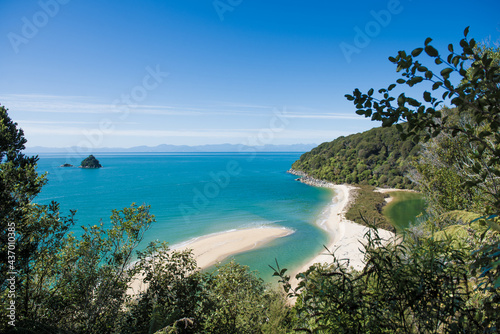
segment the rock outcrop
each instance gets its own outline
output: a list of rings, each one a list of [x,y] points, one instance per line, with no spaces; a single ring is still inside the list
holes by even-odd
[[[88,168],[90,169],[101,168],[102,166],[99,162],[93,155],[89,155],[89,157],[88,157],[81,162],[81,164],[80,168]]]

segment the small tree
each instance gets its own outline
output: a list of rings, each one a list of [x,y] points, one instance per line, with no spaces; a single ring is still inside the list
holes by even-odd
[[[38,157],[28,157],[22,153],[26,142],[23,131],[10,118],[5,107],[0,105],[0,285],[0,294],[2,301],[11,302],[7,299],[8,291],[7,279],[13,280],[15,288],[16,325],[20,319],[30,318],[31,311],[30,302],[34,300],[33,290],[37,288],[33,286],[34,268],[38,261],[46,263],[55,250],[61,246],[61,240],[72,223],[72,216],[65,218],[59,216],[57,203],[46,206],[35,205],[32,201],[39,193],[46,182],[45,175],[38,175],[36,168]],[[7,318],[4,313],[7,308],[2,305],[1,313],[0,330],[5,330]]]

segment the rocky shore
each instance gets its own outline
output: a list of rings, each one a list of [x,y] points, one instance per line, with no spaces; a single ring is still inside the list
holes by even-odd
[[[291,169],[287,171],[287,173],[300,177],[295,180],[311,186],[321,187],[334,188],[335,184],[326,181],[317,179],[310,176],[306,173],[302,171],[298,171],[293,169]]]

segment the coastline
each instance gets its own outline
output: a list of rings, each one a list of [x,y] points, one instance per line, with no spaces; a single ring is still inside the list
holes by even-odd
[[[172,247],[170,251],[181,251],[191,249],[199,269],[205,269],[224,260],[230,256],[261,247],[270,242],[276,239],[288,236],[294,233],[294,231],[286,228],[272,227],[260,227],[254,228],[234,230],[202,236]],[[133,295],[137,294],[147,289],[147,285],[143,283],[141,277],[135,277],[129,286],[128,294]]]
[[[353,200],[352,191],[356,187],[344,184],[337,185],[321,180],[315,179],[300,171],[288,170],[289,173],[301,177],[296,180],[312,186],[321,187],[325,187],[333,189],[335,193],[330,203],[327,208],[327,213],[324,222],[319,225],[329,233],[329,240],[328,245],[325,245],[330,252],[335,252],[336,257],[342,261],[346,261],[348,266],[358,270],[364,269],[364,254],[360,251],[361,246],[360,241],[363,241],[365,235],[369,228],[346,219],[345,214]],[[291,283],[294,288],[298,285],[298,281],[295,277],[298,273],[306,271],[311,266],[317,263],[324,264],[328,264],[332,263],[332,256],[325,250],[324,250],[295,270],[291,272]],[[379,229],[378,231],[381,238],[387,241],[394,237],[394,234],[390,231]]]

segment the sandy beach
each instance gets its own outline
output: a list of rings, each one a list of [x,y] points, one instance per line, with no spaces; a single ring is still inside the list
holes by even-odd
[[[262,228],[256,228],[236,230],[215,234],[209,235],[194,239],[178,246],[173,245],[172,250],[183,251],[181,250],[192,249],[195,258],[199,268],[204,269],[216,264],[230,256],[260,247],[278,238],[285,237],[295,232],[285,228],[260,227]],[[130,286],[128,293],[133,295],[147,288],[140,278],[135,278]]]
[[[292,230],[283,228],[271,228],[264,227],[258,228],[236,230],[217,234],[210,235],[198,238],[179,247],[173,247],[174,250],[179,250],[192,249],[198,266],[203,269],[211,266],[225,259],[226,257],[260,247],[277,238],[288,236],[294,232]]]
[[[353,186],[328,184],[327,187],[334,189],[335,193],[327,210],[326,216],[320,226],[327,231],[330,237],[328,245],[325,245],[329,251],[334,251],[337,258],[348,261],[348,265],[353,268],[359,270],[364,267],[364,256],[360,249],[362,247],[361,243],[365,234],[368,230],[368,227],[349,221],[345,217],[346,210],[353,199],[352,196]],[[325,249],[298,269],[291,273],[291,280],[292,286],[296,286],[297,282],[295,275],[306,270],[315,263],[328,264],[332,263],[333,258]],[[394,235],[393,233],[385,230],[379,229],[379,236],[385,240],[391,239]]]

